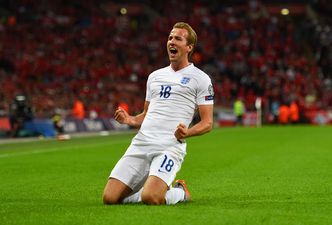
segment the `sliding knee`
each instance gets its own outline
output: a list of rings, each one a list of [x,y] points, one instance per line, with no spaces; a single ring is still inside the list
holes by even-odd
[[[108,193],[104,193],[103,196],[103,203],[106,205],[116,204],[120,204],[121,202],[121,201],[120,197],[116,196],[113,195]]]

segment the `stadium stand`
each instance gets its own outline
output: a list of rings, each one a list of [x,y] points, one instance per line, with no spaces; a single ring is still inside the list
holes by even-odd
[[[145,84],[148,74],[156,68],[168,65],[165,48],[166,37],[171,26],[178,21],[187,21],[198,31],[199,43],[191,61],[210,74],[214,82],[216,107],[230,108],[237,97],[243,98],[247,111],[255,111],[255,99],[259,96],[263,98],[264,122],[273,122],[273,107],[279,105],[296,101],[299,107],[301,122],[312,120],[317,111],[323,110],[326,115],[332,106],[331,6],[327,1],[321,0],[310,4],[305,1],[294,1],[286,6],[291,10],[289,15],[280,15],[278,1],[226,1],[222,4],[218,1],[154,1],[150,0],[136,1],[73,1],[45,1],[17,0],[19,1],[2,1],[0,28],[0,117],[8,116],[10,103],[16,94],[23,93],[30,98],[36,119],[51,118],[55,111],[61,109],[68,118],[74,101],[78,97],[83,101],[87,116],[92,115],[102,118],[112,117],[115,107],[121,103],[128,104],[130,113],[137,113],[142,109],[145,93]]]

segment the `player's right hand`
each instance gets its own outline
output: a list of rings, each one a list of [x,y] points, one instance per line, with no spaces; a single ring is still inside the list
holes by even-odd
[[[179,125],[178,125],[174,134],[177,139],[177,140],[181,140],[187,137],[188,133],[188,129],[184,123],[179,123]]]
[[[123,108],[120,107],[119,106],[115,112],[114,116],[115,120],[122,124],[124,124],[128,123],[129,115]]]

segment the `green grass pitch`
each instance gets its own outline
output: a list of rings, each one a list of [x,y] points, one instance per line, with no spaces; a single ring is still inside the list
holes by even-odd
[[[101,195],[109,173],[129,144],[133,134],[74,138],[68,141],[44,140],[6,144],[0,144],[0,225],[18,224],[47,225],[58,224],[103,224],[107,225],[132,224],[158,225],[163,224],[197,225],[210,224],[227,224],[242,225],[247,224],[306,225],[332,225],[332,127],[315,127],[297,126],[291,127],[234,128],[215,129],[209,134],[188,139],[187,156],[177,177],[185,179],[194,201],[173,206],[149,206],[138,204],[107,206],[102,204]]]

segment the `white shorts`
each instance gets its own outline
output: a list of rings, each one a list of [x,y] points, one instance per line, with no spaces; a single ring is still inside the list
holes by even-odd
[[[129,187],[135,192],[139,191],[143,186],[148,177],[152,175],[158,177],[164,181],[169,187],[175,178],[177,173],[180,169],[183,161],[183,157],[177,156],[170,151],[142,151],[136,148],[132,144],[128,149],[124,156],[120,159],[113,169],[109,177],[112,178],[118,179]]]

